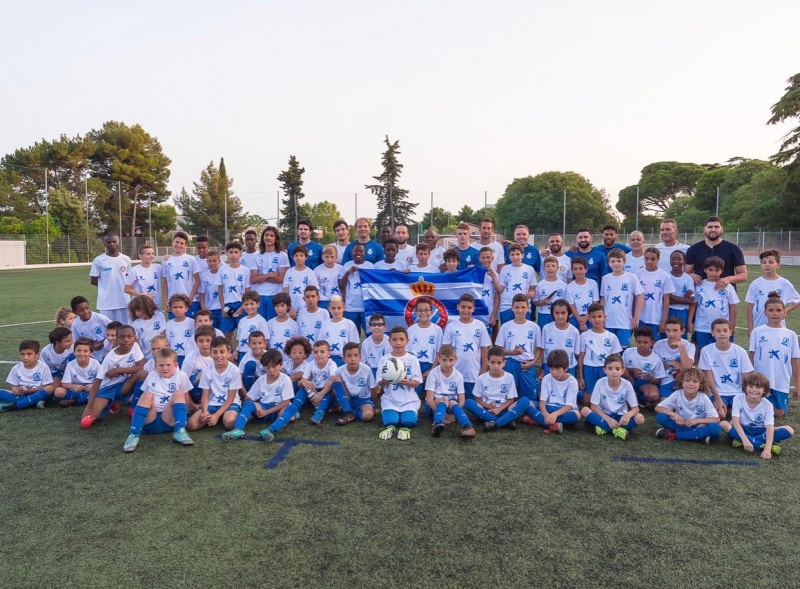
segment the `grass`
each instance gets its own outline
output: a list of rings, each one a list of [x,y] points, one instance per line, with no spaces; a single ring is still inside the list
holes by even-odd
[[[80,408],[12,412],[0,416],[0,494],[0,517],[4,531],[0,551],[1,587],[256,587],[527,587],[548,585],[562,587],[787,587],[800,583],[794,562],[800,485],[796,441],[785,443],[783,456],[766,462],[723,444],[668,443],[654,438],[653,414],[628,442],[592,435],[580,428],[560,436],[529,427],[483,435],[465,444],[451,425],[441,439],[432,439],[424,417],[408,442],[380,442],[376,423],[335,428],[329,416],[321,429],[307,424],[307,414],[277,437],[340,443],[336,446],[297,445],[274,470],[263,467],[281,451],[282,443],[224,442],[214,438],[220,430],[196,432],[194,447],[183,448],[169,442],[169,436],[145,436],[133,456],[120,451],[130,422],[114,416],[87,432],[78,427]],[[0,315],[8,323],[50,319],[56,307],[78,293],[91,293],[85,268],[0,273],[0,292],[14,293],[0,301]],[[18,339],[35,336],[46,341],[49,324],[1,329],[3,360],[13,359]],[[615,461],[615,457],[719,461],[723,464]],[[797,427],[800,403],[782,423]],[[800,272],[786,268],[783,274],[794,281]],[[738,330],[737,341],[745,346],[746,331]]]

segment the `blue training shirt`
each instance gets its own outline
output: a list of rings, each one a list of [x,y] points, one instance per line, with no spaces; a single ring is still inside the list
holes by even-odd
[[[596,281],[599,286],[603,276],[609,272],[607,263],[606,254],[594,247],[590,252],[584,253],[579,250],[575,252],[568,250],[564,253],[570,258],[583,257],[587,260],[588,266],[586,277]]]
[[[306,266],[313,270],[322,263],[322,245],[316,242],[312,241],[309,244],[305,244],[308,254],[306,262]],[[289,244],[287,248],[287,254],[289,258],[290,265],[294,268],[295,264],[292,256],[293,248],[300,244],[298,240]]]
[[[384,251],[382,246],[377,241],[370,239],[366,244],[362,244],[365,248],[365,260],[374,264],[375,263],[384,259]],[[351,254],[353,246],[358,242],[357,238],[347,246],[344,252],[342,259],[339,263],[343,265],[352,260],[352,256]]]

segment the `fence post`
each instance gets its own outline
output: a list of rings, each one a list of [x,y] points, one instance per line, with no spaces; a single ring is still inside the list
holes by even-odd
[[[67,263],[71,263],[71,253],[70,240],[70,236],[68,235],[67,234],[68,252],[68,256]]]
[[[788,249],[787,251],[791,252],[791,248],[792,244],[791,245],[792,237],[791,233],[792,235],[791,229],[788,233]]]

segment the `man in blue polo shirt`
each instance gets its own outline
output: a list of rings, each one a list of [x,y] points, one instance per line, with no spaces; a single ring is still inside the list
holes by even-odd
[[[606,225],[602,231],[603,235],[601,244],[594,246],[594,249],[601,251],[606,256],[614,249],[619,249],[627,254],[631,252],[631,248],[626,244],[617,241],[617,237],[618,229],[613,225]]]
[[[536,271],[537,275],[541,276],[541,257],[538,249],[534,246],[529,244],[529,230],[527,226],[523,225],[517,225],[514,231],[514,241],[523,248],[523,258],[522,263],[531,266]],[[511,263],[508,253],[508,244],[504,246],[505,258],[505,264]]]
[[[470,226],[466,223],[462,222],[457,225],[456,232],[457,244],[455,248],[459,253],[460,258],[458,268],[459,270],[471,268],[478,265],[479,261],[479,250],[469,245],[470,231]]]
[[[369,219],[363,217],[356,220],[356,231],[357,239],[352,241],[345,251],[341,261],[338,262],[343,265],[352,260],[351,252],[353,247],[356,243],[360,243],[365,246],[365,261],[375,263],[384,259],[384,251],[382,246],[376,241],[370,238],[370,231],[371,227]]]
[[[321,257],[322,253],[322,246],[318,243],[312,241],[311,236],[312,228],[311,221],[306,219],[302,219],[298,221],[297,228],[298,240],[287,245],[287,254],[289,258],[291,266],[295,265],[292,255],[294,247],[298,245],[302,245],[307,249],[308,253],[306,264],[312,270],[318,266],[322,261]]]
[[[581,228],[577,235],[577,249],[571,248],[565,253],[571,258],[581,256],[587,259],[588,267],[586,277],[596,281],[598,285],[601,284],[602,276],[606,274],[607,266],[606,254],[599,250],[592,247],[592,235],[588,228]]]
[[[737,245],[722,239],[723,229],[720,217],[712,216],[707,219],[704,228],[705,239],[690,246],[686,253],[686,260],[684,271],[692,276],[696,284],[700,284],[705,277],[704,262],[708,257],[715,256],[721,257],[725,264],[721,277],[715,285],[715,290],[721,290],[730,284],[735,286],[748,280],[748,273],[742,250]]]

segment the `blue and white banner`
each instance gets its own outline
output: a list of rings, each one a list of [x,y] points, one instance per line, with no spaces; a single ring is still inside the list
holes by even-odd
[[[358,270],[364,298],[365,313],[367,318],[374,313],[381,313],[386,317],[387,331],[397,324],[406,327],[416,322],[417,318],[415,311],[416,299],[423,295],[430,298],[433,303],[434,311],[431,321],[444,329],[450,318],[458,317],[457,307],[459,298],[464,294],[471,294],[475,300],[475,318],[488,315],[488,310],[481,296],[486,273],[486,269],[478,267],[450,273],[434,274],[405,273],[388,270]]]

